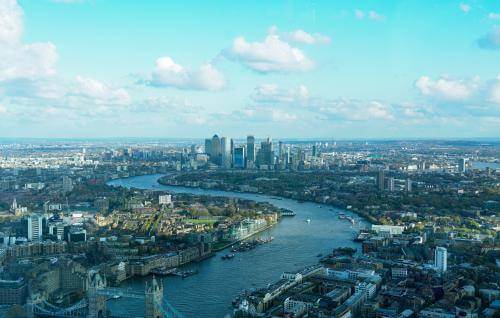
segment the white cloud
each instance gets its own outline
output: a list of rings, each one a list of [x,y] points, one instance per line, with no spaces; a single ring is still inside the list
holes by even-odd
[[[0,3],[0,43],[10,43],[8,44],[17,43],[20,39],[22,34],[23,28],[22,22],[23,12],[16,0],[2,0]]]
[[[187,98],[183,97],[160,96],[158,97],[148,97],[143,100],[134,103],[133,107],[135,111],[140,112],[150,112],[154,113],[161,112],[168,112],[172,111],[186,113],[192,113],[200,111],[202,109],[199,107],[195,107]]]
[[[479,78],[467,79],[469,80],[461,79],[456,79],[445,77],[441,77],[436,80],[434,80],[427,76],[421,76],[415,83],[415,87],[419,90],[422,95],[442,100],[455,101],[464,101],[472,97],[479,89]]]
[[[157,59],[156,64],[156,70],[152,73],[151,80],[147,82],[152,86],[163,87],[175,87],[180,89],[203,90],[207,90],[214,91],[223,89],[226,85],[226,81],[224,75],[210,63],[204,64],[198,70],[193,70],[186,68],[181,65],[174,62],[172,58],[166,56]]]
[[[51,0],[51,2],[58,3],[70,4],[75,3],[83,3],[87,0]]]
[[[385,17],[379,13],[373,10],[371,10],[366,13],[363,11],[359,9],[355,9],[354,12],[355,17],[360,20],[364,19],[366,17],[371,20],[373,21],[380,22],[385,20]]]
[[[92,99],[94,104],[105,104],[122,105],[126,105],[130,104],[131,100],[130,96],[126,90],[122,88],[114,88],[97,80],[80,76],[76,76],[76,85],[75,90],[73,93],[81,96],[85,98]]]
[[[487,100],[493,103],[498,104],[500,105],[500,76],[498,76],[498,77],[490,81],[489,82],[487,86]]]
[[[311,34],[301,29],[296,30],[282,33],[284,39],[289,42],[294,42],[312,45],[319,44],[331,44],[331,38],[325,35],[318,33]],[[269,27],[269,34],[279,36],[278,30],[276,26]]]
[[[494,20],[500,20],[500,13],[498,13],[492,12],[488,14],[488,18]]]
[[[500,49],[500,27],[494,25],[493,29],[481,38],[477,40],[477,42],[480,48],[485,49],[489,49],[493,50]]]
[[[383,21],[385,19],[383,15],[380,14],[375,11],[371,10],[373,11],[370,11],[368,15],[371,20],[376,21]]]
[[[301,85],[294,89],[289,90],[281,88],[275,84],[264,84],[255,88],[255,92],[251,96],[252,100],[256,102],[263,103],[287,103],[302,104],[306,103],[309,96],[309,91],[305,85]]]
[[[326,115],[328,118],[336,120],[363,121],[368,120],[393,120],[394,118],[390,105],[379,101],[366,101],[351,99],[336,99],[332,100],[323,100],[317,109],[320,114]]]
[[[468,4],[462,2],[462,3],[459,4],[459,8],[462,12],[467,13],[471,10],[471,6]]]
[[[248,122],[268,123],[269,122],[288,123],[296,121],[298,118],[297,114],[294,114],[280,109],[258,106],[254,106],[235,111],[222,117],[229,117],[234,120]]]
[[[51,43],[39,43],[25,44],[21,42],[21,38],[23,29],[23,12],[21,8],[15,0],[2,0],[0,3],[0,81],[20,79],[28,79],[32,80],[43,77],[54,75],[56,71],[55,67],[58,57],[56,47]]]
[[[359,9],[355,9],[354,12],[356,18],[359,19],[363,19],[365,17],[365,13],[361,10]]]
[[[232,47],[224,52],[227,57],[240,62],[251,69],[261,73],[284,72],[302,72],[310,70],[314,67],[314,62],[307,57],[300,49],[293,47],[288,43],[281,40],[279,36],[275,34],[270,34],[261,42],[247,42],[244,37],[239,37],[234,40]]]

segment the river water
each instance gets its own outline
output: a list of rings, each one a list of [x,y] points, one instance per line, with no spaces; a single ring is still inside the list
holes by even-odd
[[[175,193],[188,193],[203,195],[233,197],[268,202],[278,207],[292,210],[296,213],[296,217],[285,217],[274,227],[260,234],[265,237],[274,236],[273,241],[246,252],[237,254],[233,259],[225,260],[220,257],[229,251],[220,251],[216,256],[195,264],[187,265],[187,268],[198,270],[198,274],[186,278],[170,277],[163,278],[164,298],[186,317],[223,317],[233,310],[230,308],[232,299],[244,290],[253,288],[264,287],[269,283],[276,281],[284,271],[293,271],[318,262],[318,254],[327,254],[335,247],[354,247],[359,249],[359,245],[351,240],[359,228],[355,228],[346,220],[339,220],[337,215],[341,212],[352,215],[356,220],[360,218],[345,211],[321,204],[307,202],[303,203],[290,199],[280,199],[265,195],[160,185],[157,181],[161,175],[147,175],[110,181],[108,185],[148,189],[165,190]],[[113,313],[124,312],[133,313],[143,310],[143,304],[130,299],[109,300],[108,305]],[[151,278],[133,278],[125,282],[119,287],[143,290],[145,282]],[[360,220],[360,227],[367,224]],[[310,218],[310,223],[304,221]]]

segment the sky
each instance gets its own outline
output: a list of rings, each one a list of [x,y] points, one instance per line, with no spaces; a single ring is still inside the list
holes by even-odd
[[[198,138],[217,134],[239,138],[251,133],[259,137],[288,138],[392,138],[461,138],[500,137],[500,0],[438,1],[405,0],[313,1],[229,1],[35,0],[0,0],[0,137],[105,138],[109,137]]]

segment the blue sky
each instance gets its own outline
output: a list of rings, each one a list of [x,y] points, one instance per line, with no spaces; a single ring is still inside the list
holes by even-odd
[[[285,137],[372,138],[401,138],[500,137],[500,1],[258,1],[245,3],[238,1],[219,1],[215,4],[204,1],[45,0],[0,0],[0,137],[201,137],[215,133],[237,137],[250,133],[262,136]]]

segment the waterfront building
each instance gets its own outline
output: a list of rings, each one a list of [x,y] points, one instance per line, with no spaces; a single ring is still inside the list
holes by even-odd
[[[371,230],[383,236],[386,235],[390,237],[394,235],[400,235],[404,232],[404,228],[403,226],[383,225],[377,225],[373,224],[371,227]]]
[[[434,266],[438,272],[443,273],[447,271],[447,249],[443,247],[436,247],[434,254]]]

